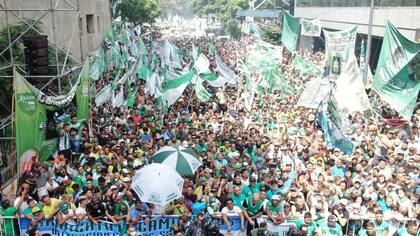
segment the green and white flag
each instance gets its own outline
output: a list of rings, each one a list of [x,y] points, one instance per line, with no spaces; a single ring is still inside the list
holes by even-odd
[[[209,100],[211,98],[211,94],[206,90],[202,83],[203,83],[203,81],[199,76],[195,75],[194,89],[197,97],[199,98],[199,100],[204,102]]]
[[[212,42],[209,42],[208,45],[208,50],[209,56],[215,56],[217,53],[217,51],[215,47]]]
[[[215,55],[216,67],[217,65],[217,70],[221,76],[222,76],[226,79],[229,84],[237,84],[237,77],[235,73],[221,60],[217,53]]]
[[[294,17],[291,15],[286,11],[284,11],[283,14],[283,23],[282,36],[281,41],[285,46],[291,53],[295,52],[299,35],[300,26],[300,22],[299,18]]]
[[[166,83],[163,90],[162,95],[165,99],[167,101],[167,105],[169,106],[176,102],[182,95],[183,92],[192,79],[195,73],[195,71],[193,70],[175,79],[167,81],[165,81]]]
[[[100,107],[101,106],[112,98],[112,92],[113,90],[111,85],[107,85],[98,92],[95,98],[95,101],[96,107]]]
[[[325,99],[330,92],[331,90],[331,85],[329,81],[325,79],[317,78],[315,78],[306,83],[304,91],[301,94],[297,104],[299,106],[315,109],[317,109],[318,108],[320,103]]]
[[[318,18],[311,20],[301,18],[301,35],[309,36],[314,37],[319,37],[321,33],[321,23],[319,19]]]
[[[198,74],[203,73],[209,70],[210,63],[208,59],[204,54],[200,54],[196,59],[194,64],[194,68],[196,69]]]
[[[86,60],[81,72],[79,76],[80,76],[80,83],[78,87],[76,92],[77,112],[77,118],[80,120],[84,119],[88,119],[90,114],[90,107],[89,109],[90,101],[90,90],[89,65],[89,60]]]
[[[118,108],[122,106],[124,102],[124,91],[122,86],[121,86],[118,92],[117,93],[116,95],[114,91],[113,93],[112,100],[112,105],[114,108]]]
[[[335,90],[333,94],[335,98],[338,108],[343,112],[349,114],[356,112],[363,112],[370,109],[369,99],[366,93],[362,78],[361,77],[359,68],[356,57],[353,55],[351,55],[347,62],[343,67],[342,71],[336,82]]]
[[[315,76],[316,77],[322,77],[323,75],[323,71],[315,65],[302,59],[299,55],[296,55],[292,61],[292,66],[300,71],[300,76],[307,74],[310,74]]]
[[[410,40],[400,33],[397,28],[388,21],[387,24],[377,68],[373,83],[373,88],[379,95],[381,99],[385,101],[402,116],[409,121],[414,110],[420,87],[419,78],[416,78],[415,69],[412,62],[416,57],[419,58],[420,44]]]
[[[219,77],[213,73],[209,71],[202,73],[199,75],[202,79],[207,81],[207,83],[213,87],[222,87],[228,82],[223,76],[219,76]]]
[[[330,67],[331,73],[339,75],[341,71],[341,66],[345,64],[350,56],[354,55],[356,38],[357,32],[357,25],[356,27],[346,30],[333,32],[323,29],[325,38],[326,52],[326,61],[328,66]]]
[[[137,88],[132,91],[131,92],[128,96],[126,102],[125,100],[124,105],[129,107],[132,108],[134,107],[136,95],[138,91],[138,88]]]

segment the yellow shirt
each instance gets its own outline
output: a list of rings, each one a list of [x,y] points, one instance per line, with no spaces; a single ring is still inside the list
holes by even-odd
[[[45,217],[48,218],[53,212],[56,207],[58,208],[58,206],[61,202],[61,201],[55,198],[50,198],[51,202],[50,206],[45,205],[43,206],[43,210],[42,210]]]

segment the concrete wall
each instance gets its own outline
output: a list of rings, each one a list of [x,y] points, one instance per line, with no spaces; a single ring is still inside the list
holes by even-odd
[[[55,9],[56,5],[58,10],[53,12],[47,11],[46,15],[42,18],[42,30],[44,34],[48,35],[49,40],[56,42],[56,45],[65,50],[70,49],[70,53],[76,60],[80,62],[99,47],[108,27],[111,25],[110,0],[67,0],[67,2],[64,0],[6,0],[6,7],[15,11],[12,12],[21,17],[37,19],[43,15],[46,11],[18,11],[21,10],[34,10],[32,9],[42,10]],[[88,33],[86,15],[93,15],[93,24],[92,33]],[[10,12],[7,13],[9,24],[21,21]],[[0,27],[6,26],[6,15],[4,10],[0,14]],[[80,9],[80,16],[76,11],[78,5]],[[54,30],[55,32],[55,41],[54,39]],[[61,9],[66,11],[58,11]]]
[[[369,16],[369,7],[342,7],[338,8],[334,7],[297,7],[295,13],[296,16],[308,18],[320,18],[323,27],[340,30],[347,29],[354,25],[359,25],[359,33],[367,34],[368,30]],[[420,40],[420,7],[377,7],[374,11],[373,23],[374,27],[372,32],[374,36],[382,37],[383,36],[387,19],[391,21],[405,36],[413,40]]]

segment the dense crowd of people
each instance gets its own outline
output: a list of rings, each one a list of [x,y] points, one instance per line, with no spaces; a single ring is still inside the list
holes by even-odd
[[[418,198],[420,192],[419,169],[420,138],[418,127],[420,109],[416,110],[410,121],[396,125],[389,120],[397,115],[372,92],[370,99],[377,112],[372,117],[359,113],[349,115],[351,129],[346,131],[355,146],[354,154],[345,155],[338,149],[327,149],[322,131],[315,123],[316,110],[296,106],[300,94],[291,94],[281,99],[276,92],[255,97],[251,112],[245,109],[242,93],[244,78],[238,68],[238,60],[245,61],[248,48],[254,42],[250,37],[237,40],[211,40],[221,59],[239,75],[239,85],[220,88],[205,87],[213,94],[209,101],[201,102],[189,89],[166,113],[158,111],[155,99],[145,93],[145,81],[137,80],[130,87],[139,88],[133,109],[125,108],[115,109],[109,104],[99,107],[93,105],[91,120],[79,120],[73,113],[69,122],[60,125],[58,153],[45,163],[33,163],[32,170],[21,177],[18,186],[7,193],[2,205],[2,215],[18,216],[29,220],[33,228],[42,220],[56,220],[58,224],[76,224],[89,221],[95,225],[102,220],[128,223],[128,235],[137,233],[131,226],[141,222],[147,223],[160,215],[176,215],[180,217],[179,224],[172,226],[173,235],[204,235],[202,219],[220,219],[231,228],[228,216],[240,216],[242,230],[249,235],[267,231],[263,215],[272,224],[293,223],[291,234],[296,235],[418,235],[418,221],[420,214]],[[194,176],[184,176],[183,197],[163,206],[142,202],[130,188],[134,173],[152,161],[152,157],[162,146],[180,145],[191,148],[203,163]],[[312,77],[300,73],[290,65],[291,56],[285,52],[281,66],[284,79],[299,92]],[[209,53],[209,38],[193,39],[181,38],[172,42],[185,53],[184,62],[189,63],[187,52],[191,50],[193,42],[211,60],[211,69],[216,70],[214,56]],[[321,52],[314,53],[298,50],[298,55],[322,68],[324,56]],[[5,235],[12,235],[14,225],[5,223]],[[103,75],[103,81],[111,81],[112,70]],[[198,216],[196,221],[191,220],[191,216]]]

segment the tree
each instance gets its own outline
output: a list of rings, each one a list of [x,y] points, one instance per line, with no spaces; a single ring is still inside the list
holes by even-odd
[[[241,31],[238,20],[234,19],[229,19],[226,25],[226,31],[228,35],[235,39],[240,37],[241,33]]]
[[[271,26],[264,29],[264,40],[268,41],[271,43],[275,44],[279,44],[281,40],[281,27],[277,26]]]
[[[189,4],[197,13],[202,14],[207,14],[212,13],[218,15],[219,20],[226,24],[228,20],[229,20],[235,17],[237,11],[249,8],[248,7],[248,0],[216,0],[212,1],[206,0],[190,0]]]
[[[153,23],[160,14],[160,9],[158,4],[156,0],[122,0],[122,2],[118,5],[117,10],[117,14],[125,21],[133,23],[135,25],[141,25],[145,23]]]

